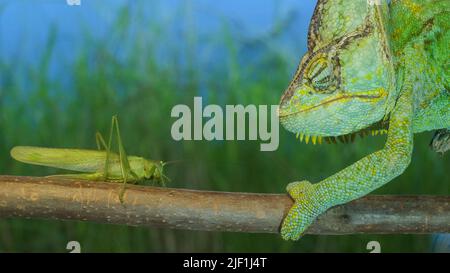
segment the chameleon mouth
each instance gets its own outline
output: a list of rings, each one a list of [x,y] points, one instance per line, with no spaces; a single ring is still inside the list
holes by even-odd
[[[334,136],[320,136],[310,135],[302,133],[297,133],[296,138],[301,142],[305,142],[306,144],[311,143],[314,145],[318,144],[322,144],[325,142],[329,144],[336,144],[339,142],[347,144],[354,142],[357,136],[363,138],[370,135],[374,136],[388,134],[388,121],[380,121],[368,127],[352,133],[342,135]]]
[[[386,97],[387,95],[386,91],[382,88],[377,88],[379,89],[358,93],[359,94],[347,95],[342,95],[335,97],[329,99],[319,104],[303,109],[286,113],[283,113],[279,112],[278,114],[280,119],[288,118],[289,116],[296,115],[301,113],[308,112],[317,108],[319,108],[338,101],[351,99],[372,100],[380,99]]]

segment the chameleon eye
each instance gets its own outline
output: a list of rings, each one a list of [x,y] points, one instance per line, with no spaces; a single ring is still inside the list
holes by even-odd
[[[331,93],[336,90],[335,85],[334,77],[332,69],[332,65],[329,63],[327,59],[323,58],[318,58],[310,63],[307,68],[307,73],[306,78],[311,86],[316,92],[321,93]]]

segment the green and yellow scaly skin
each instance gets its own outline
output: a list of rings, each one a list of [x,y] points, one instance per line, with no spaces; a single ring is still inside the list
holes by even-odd
[[[368,130],[376,134],[387,132],[388,136],[384,148],[365,157],[344,169],[316,184],[305,181],[290,183],[286,189],[295,202],[282,224],[281,234],[284,239],[298,239],[316,217],[331,207],[342,204],[363,196],[380,187],[402,173],[410,163],[413,146],[413,135],[423,131],[450,128],[449,49],[450,0],[393,0],[388,3],[384,0],[375,1],[361,0],[319,0],[310,24],[308,39],[308,51],[301,62],[295,76],[281,99],[279,110],[280,121],[286,129],[295,133],[307,142],[335,141],[339,139],[345,142],[352,140],[356,134],[365,134]],[[441,141],[445,138],[441,135],[435,145],[446,147]]]

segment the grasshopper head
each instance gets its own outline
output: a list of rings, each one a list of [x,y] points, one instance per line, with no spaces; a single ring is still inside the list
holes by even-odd
[[[153,180],[157,181],[164,185],[167,178],[163,173],[165,162],[161,161],[157,161],[145,160],[144,163],[144,176],[146,179]]]

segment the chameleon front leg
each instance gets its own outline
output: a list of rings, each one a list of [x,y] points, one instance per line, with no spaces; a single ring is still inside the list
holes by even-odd
[[[395,107],[391,113],[388,136],[384,148],[367,156],[335,174],[316,184],[312,184],[307,181],[290,183],[287,187],[287,191],[295,201],[295,203],[284,220],[281,229],[282,238],[295,240],[299,239],[306,229],[314,220],[319,215],[335,205],[343,204],[363,196],[385,184],[403,172],[410,163],[413,146],[413,137],[412,122],[413,114],[412,85],[407,84],[403,89]]]

